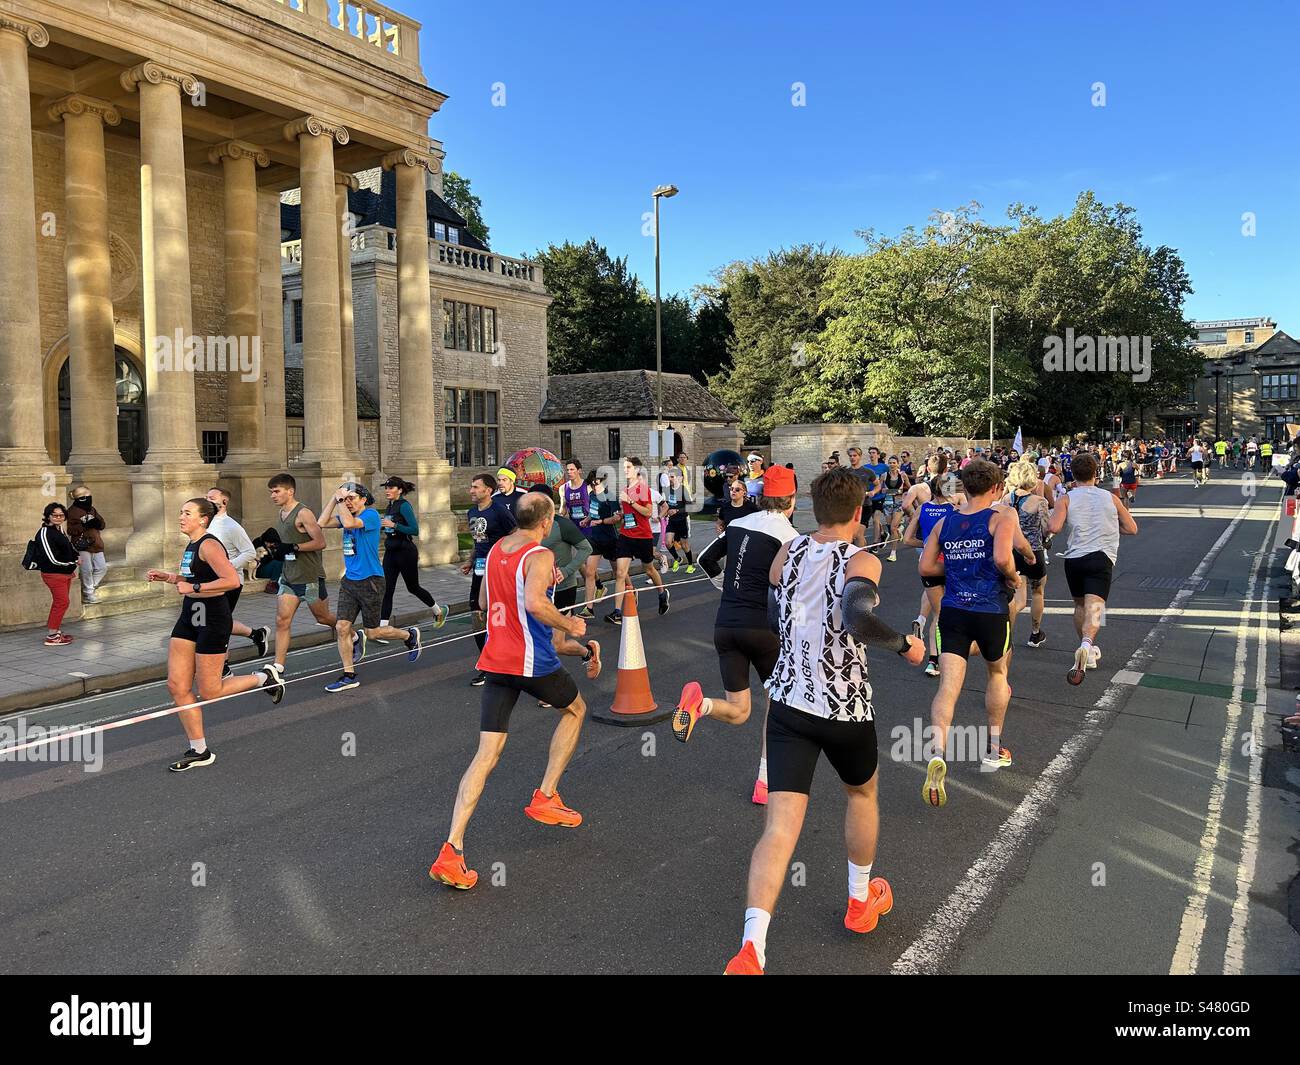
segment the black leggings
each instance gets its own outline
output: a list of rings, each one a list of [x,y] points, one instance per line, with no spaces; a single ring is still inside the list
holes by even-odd
[[[391,620],[394,595],[399,576],[405,583],[407,590],[430,608],[436,606],[436,599],[420,586],[418,578],[418,549],[413,542],[391,541],[386,546],[382,564],[385,578],[385,590],[380,615],[382,620]]]

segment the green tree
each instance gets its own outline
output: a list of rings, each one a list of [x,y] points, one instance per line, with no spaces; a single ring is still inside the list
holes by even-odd
[[[443,200],[466,219],[468,231],[489,248],[489,228],[483,219],[481,199],[472,192],[470,180],[453,171],[444,174],[443,187]]]

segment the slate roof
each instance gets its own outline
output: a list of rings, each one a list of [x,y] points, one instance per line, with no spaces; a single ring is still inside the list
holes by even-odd
[[[392,171],[382,171],[379,194],[367,188],[348,191],[349,211],[357,217],[355,225],[359,227],[376,224],[396,229],[396,174]],[[438,221],[460,228],[459,245],[485,251],[491,250],[470,233],[465,219],[432,190],[426,190],[426,204],[429,236],[432,236],[433,222]],[[301,205],[281,203],[281,227],[288,232],[287,240],[301,239]]]
[[[304,417],[303,388],[303,369],[299,367],[285,367],[285,417],[296,418]],[[377,420],[380,416],[377,403],[362,384],[357,384],[357,398],[358,418],[365,420]]]
[[[1300,355],[1300,344],[1284,332],[1278,331],[1257,347],[1253,349],[1253,354],[1259,356],[1290,355]]]
[[[656,374],[648,369],[551,376],[547,378],[547,398],[540,415],[540,422],[565,422],[655,419],[657,409]],[[739,422],[738,416],[690,375],[665,373],[663,377],[664,391],[664,417],[678,421]]]

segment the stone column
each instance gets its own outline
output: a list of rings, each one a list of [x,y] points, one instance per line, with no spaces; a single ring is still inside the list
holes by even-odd
[[[400,454],[384,461],[388,472],[403,476],[417,485],[418,500],[416,507],[421,526],[420,553],[422,565],[453,561],[457,558],[455,522],[450,510],[450,470],[437,445],[434,397],[428,219],[425,192],[431,159],[418,151],[407,149],[390,153],[383,159],[384,168],[396,171],[399,328]]]
[[[284,365],[284,321],[281,246],[281,206],[278,192],[272,189],[260,189],[258,193],[258,242],[259,246],[261,346],[264,382],[265,448],[270,462],[282,471],[287,465]]]
[[[44,440],[41,337],[37,280],[37,222],[34,187],[28,46],[45,47],[50,36],[40,24],[0,13],[0,168],[0,216],[9,222],[6,246],[0,258],[0,429],[0,494],[7,502],[0,510],[0,626],[35,622],[48,612],[49,596],[43,584],[21,570],[18,564],[45,504],[66,500],[67,473],[51,461]]]
[[[120,113],[109,103],[73,93],[56,101],[47,111],[52,119],[63,119],[65,162],[65,263],[67,287],[72,436],[68,465],[81,479],[91,479],[84,466],[123,466],[117,444],[113,307],[111,298],[106,167],[103,126],[120,124]]]
[[[333,143],[346,144],[350,138],[347,130],[312,116],[285,125],[285,138],[300,144],[302,253],[301,273],[304,332],[303,355],[305,447],[303,462],[319,462],[325,468],[350,468],[343,426],[342,354],[340,337],[339,250],[338,230],[341,224],[335,210]],[[324,468],[321,476],[329,479]]]
[[[344,446],[359,469],[364,465],[358,441],[356,361],[352,295],[351,240],[354,225],[349,210],[347,191],[359,189],[359,181],[353,174],[335,172],[335,205],[339,236],[338,246],[341,362],[342,368],[342,409]]]

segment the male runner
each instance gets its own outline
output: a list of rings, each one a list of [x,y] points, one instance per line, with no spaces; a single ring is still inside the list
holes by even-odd
[[[758,512],[729,522],[724,532],[700,554],[700,564],[722,593],[715,621],[714,637],[725,694],[721,699],[704,697],[700,683],[691,680],[684,687],[671,723],[675,737],[686,743],[701,717],[709,716],[737,726],[746,723],[751,713],[750,666],[754,668],[765,685],[775,666],[780,644],[767,619],[769,576],[771,565],[781,547],[797,535],[790,520],[794,507],[794,471],[773,465],[766,473]],[[765,805],[769,791],[765,742],[751,799],[756,804]]]
[[[868,644],[894,651],[914,665],[923,660],[923,642],[897,633],[876,615],[881,562],[874,555],[849,543],[862,517],[862,483],[848,470],[832,470],[818,476],[810,488],[817,532],[793,538],[780,548],[769,569],[770,601],[781,643],[775,668],[766,685],[772,699],[766,729],[769,754],[769,798],[765,827],[751,858],[742,948],[725,967],[728,975],[760,975],[764,971],[767,930],[804,822],[815,766],[823,751],[839,776],[847,797],[845,832],[848,855],[849,899],[843,925],[853,932],[869,933],[893,906],[892,889],[882,877],[872,878],[879,825],[877,798],[877,745],[866,649]]]
[[[864,510],[864,527],[869,520],[872,532],[871,543],[867,546],[876,552],[887,536],[887,528],[885,522],[885,498],[886,492],[884,479],[889,469],[888,463],[882,460],[882,453],[877,447],[873,446],[868,449],[868,460],[863,468],[875,475],[875,481],[871,484],[867,498],[870,511]]]
[[[1220,468],[1226,468],[1227,462],[1228,446],[1226,441],[1221,436],[1216,439],[1214,446],[1214,450]]]
[[[402,641],[408,649],[408,660],[414,663],[421,655],[421,630],[413,626],[403,630],[380,622],[385,588],[385,580],[379,552],[381,520],[369,490],[357,483],[344,483],[334,494],[321,515],[321,527],[340,527],[343,531],[343,557],[345,574],[341,582],[336,607],[336,634],[342,669],[341,678],[325,686],[327,692],[337,693],[357,687],[354,658],[364,657],[367,638]],[[362,628],[353,628],[358,614],[362,616]]]
[[[1205,453],[1199,441],[1193,440],[1189,453],[1189,459],[1193,474],[1194,488],[1198,488],[1208,480],[1208,471],[1206,470]]]
[[[993,771],[1011,764],[1011,753],[1000,741],[1011,690],[1007,681],[1011,633],[1009,604],[1020,582],[1012,550],[1017,548],[1029,565],[1038,560],[1022,534],[1014,508],[992,506],[1001,495],[1003,476],[994,463],[975,458],[959,471],[966,500],[954,513],[939,519],[927,539],[918,568],[923,577],[945,577],[945,590],[937,623],[940,673],[939,687],[931,703],[932,752],[922,793],[922,800],[935,807],[946,805],[947,741],[955,707],[963,686],[972,645],[977,646],[988,672],[984,699],[989,729],[981,756],[982,770]]]
[[[244,583],[246,565],[256,557],[257,552],[243,527],[228,512],[230,493],[218,487],[212,487],[206,494],[206,498],[216,507],[217,515],[210,521],[207,532],[220,540],[239,579],[239,585],[226,593],[232,614],[239,600]],[[266,655],[270,639],[270,629],[266,625],[255,629],[237,620],[232,620],[232,634],[250,638],[257,651],[257,659]],[[231,674],[228,656],[223,671],[223,678]]]
[[[526,490],[517,486],[517,476],[514,470],[505,467],[498,469],[496,484],[498,489],[496,493],[513,516],[518,501],[526,494]]]
[[[471,560],[460,567],[463,575],[472,574],[469,603],[477,604],[483,576],[486,571],[486,559],[492,545],[516,529],[515,515],[500,495],[494,494],[495,481],[489,473],[475,475],[470,484],[471,505],[467,512],[467,526],[474,545]],[[480,669],[471,680],[471,686],[482,686],[487,679]],[[485,643],[485,633],[480,631],[474,637],[481,652]],[[481,625],[485,620],[481,611],[475,609],[475,622]]]
[[[576,638],[585,635],[585,621],[562,613],[552,602],[555,568],[554,554],[540,545],[554,522],[555,508],[548,496],[535,492],[526,494],[516,505],[517,528],[490,548],[476,605],[488,616],[488,636],[477,666],[486,676],[481,703],[479,747],[460,782],[447,838],[428,875],[456,889],[468,890],[477,883],[477,873],[466,866],[463,850],[465,833],[489,775],[496,766],[506,743],[510,718],[521,691],[561,711],[552,739],[545,773],[524,813],[541,824],[573,828],[581,824],[582,815],[564,805],[558,790],[559,780],[574,753],[586,708],[575,682],[558,660],[550,629],[559,629]]]
[[[1074,622],[1081,641],[1066,681],[1075,686],[1082,684],[1086,670],[1095,668],[1101,654],[1094,642],[1103,623],[1105,603],[1108,597],[1120,534],[1136,535],[1138,527],[1127,508],[1117,495],[1096,486],[1096,463],[1090,456],[1082,455],[1074,459],[1075,486],[1060,502],[1047,523],[1048,532],[1056,535],[1063,527],[1067,529],[1067,543],[1063,568],[1074,605]]]
[[[621,603],[621,595],[633,585],[629,573],[631,563],[634,559],[642,564],[643,572],[659,590],[659,614],[665,614],[669,607],[669,593],[654,562],[654,542],[650,518],[656,507],[644,466],[639,458],[632,457],[624,460],[625,487],[619,496],[622,514],[615,560],[615,603]],[[617,606],[603,618],[610,624],[620,625],[622,621],[621,611]]]
[[[681,467],[674,466],[669,469],[667,484],[663,490],[663,496],[666,513],[666,543],[668,551],[672,557],[671,571],[677,573],[682,561],[678,553],[679,549],[684,553],[687,566],[686,574],[695,573],[695,558],[690,545],[690,517],[687,509],[692,500],[690,493],[682,480]]]
[[[338,620],[329,608],[322,553],[326,546],[323,533],[312,511],[296,500],[296,480],[291,474],[281,472],[268,480],[271,500],[279,509],[274,527],[280,542],[268,546],[268,553],[283,562],[278,588],[275,646],[275,664],[283,671],[290,644],[292,620],[301,600],[309,597],[309,609],[318,624],[334,629]]]

